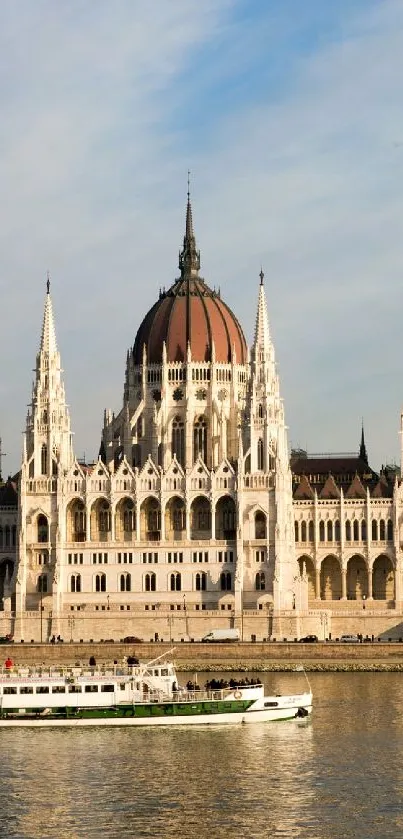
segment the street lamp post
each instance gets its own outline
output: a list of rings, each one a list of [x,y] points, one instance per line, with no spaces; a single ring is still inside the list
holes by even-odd
[[[40,642],[42,645],[43,641],[43,579],[41,580],[40,593]]]

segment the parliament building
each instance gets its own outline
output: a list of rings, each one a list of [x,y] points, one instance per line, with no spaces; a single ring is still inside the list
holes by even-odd
[[[395,631],[402,619],[403,583],[402,485],[396,470],[384,469],[378,474],[369,465],[363,432],[357,456],[310,456],[304,451],[289,452],[284,412],[267,310],[263,272],[256,284],[257,313],[253,344],[248,348],[240,322],[222,297],[202,279],[188,196],[185,233],[179,259],[179,277],[162,292],[139,326],[134,344],[127,352],[122,405],[118,411],[105,410],[98,460],[88,465],[77,458],[73,448],[71,420],[66,402],[49,280],[47,284],[41,335],[19,474],[0,484],[0,634],[11,633],[16,641],[47,641],[53,634],[67,641],[121,639],[131,635],[147,640],[197,640],[214,628],[237,627],[243,640],[298,638],[309,633],[332,639],[344,632],[361,632],[364,636]]]

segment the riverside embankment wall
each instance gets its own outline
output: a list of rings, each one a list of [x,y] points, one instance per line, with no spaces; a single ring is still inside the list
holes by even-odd
[[[173,650],[170,657],[174,659],[178,670],[189,671],[249,670],[262,671],[294,669],[297,664],[303,664],[307,670],[371,670],[403,670],[403,643],[377,643],[346,644],[334,642],[312,644],[259,642],[253,643],[226,643],[218,644],[182,643],[173,647],[164,643],[143,643],[139,644],[105,643],[14,644],[0,646],[0,663],[11,657],[15,665],[68,665],[79,663],[88,664],[90,656],[94,656],[98,664],[121,662],[125,656],[134,655],[143,661],[148,661]]]

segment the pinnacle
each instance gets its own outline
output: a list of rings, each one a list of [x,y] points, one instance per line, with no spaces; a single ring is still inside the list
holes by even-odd
[[[197,250],[195,237],[193,227],[192,211],[189,190],[188,192],[186,214],[185,236],[183,242],[183,248],[179,255],[179,266],[181,273],[181,277],[187,277],[197,276],[200,268],[200,251]]]
[[[48,288],[46,295],[44,314],[41,337],[40,352],[44,352],[51,355],[57,352],[57,346],[53,312],[51,296],[50,295],[50,291]]]
[[[271,343],[266,298],[262,276],[264,276],[262,270],[260,273],[260,280],[257,313],[256,320],[254,344],[255,348],[260,347],[266,351]]]

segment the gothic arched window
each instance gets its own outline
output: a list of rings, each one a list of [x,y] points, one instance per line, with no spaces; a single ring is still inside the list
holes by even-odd
[[[130,592],[131,590],[131,575],[129,574],[121,574],[120,577],[120,591],[123,592]]]
[[[207,461],[207,420],[202,416],[195,421],[193,432],[193,447],[194,463],[200,456],[205,464]]]
[[[145,591],[149,592],[150,591],[156,591],[156,575],[155,573],[151,573],[145,575],[144,583]]]
[[[177,461],[183,466],[185,465],[185,444],[184,423],[179,416],[176,415],[172,423],[172,457],[176,456]]]
[[[70,591],[73,593],[80,593],[81,591],[81,576],[82,575],[78,574],[76,575],[72,575],[70,582]]]
[[[98,592],[105,592],[106,590],[106,575],[104,574],[97,574],[95,578],[95,591]]]
[[[201,572],[196,574],[195,583],[196,591],[204,591],[206,590],[207,580],[207,576],[205,572]]]
[[[264,453],[263,440],[259,438],[257,445],[257,468],[260,472],[264,470]]]
[[[39,593],[47,593],[48,589],[48,579],[47,575],[43,574],[38,577],[37,585],[37,589]]]
[[[265,576],[264,572],[261,571],[256,574],[255,579],[255,587],[257,591],[264,591],[265,589]]]
[[[41,474],[43,475],[47,475],[48,467],[48,452],[46,444],[43,444],[41,450]]]
[[[232,589],[232,577],[231,573],[227,572],[222,572],[220,576],[220,587],[222,591],[231,591]]]
[[[104,532],[110,531],[111,527],[111,517],[109,504],[106,500],[100,503],[98,515],[99,531]]]
[[[181,591],[181,577],[180,573],[172,573],[170,576],[170,590],[173,591]]]
[[[267,534],[266,533],[266,515],[261,511],[257,511],[255,514],[255,539],[265,539]]]
[[[47,542],[49,535],[48,521],[45,515],[39,515],[37,521],[37,542]]]

